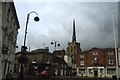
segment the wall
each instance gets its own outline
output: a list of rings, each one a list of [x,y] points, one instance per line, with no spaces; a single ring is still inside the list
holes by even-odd
[[[5,47],[9,50],[5,53],[7,54],[3,54],[2,59],[2,69],[3,77],[5,77],[5,76],[8,72],[10,69],[14,72],[15,58],[16,43],[18,31],[19,27],[20,28],[16,12],[15,7],[13,2],[6,2],[2,3],[2,10],[1,12],[3,13],[2,18],[2,47]]]
[[[2,62],[2,3],[0,1],[0,80],[2,79],[2,64],[1,66]]]

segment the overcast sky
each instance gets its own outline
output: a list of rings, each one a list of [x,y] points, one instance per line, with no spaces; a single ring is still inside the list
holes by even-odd
[[[19,48],[18,47],[17,51],[20,51],[20,49],[23,44],[24,35],[25,25],[27,17],[27,13],[29,13],[32,11],[33,11],[37,12],[40,18],[40,22],[36,22],[33,20],[36,15],[34,13],[30,14],[30,17],[28,25],[28,27],[27,40],[26,45],[31,47],[29,48],[32,50],[40,48],[43,48],[48,46],[51,52],[54,50],[54,45],[52,45],[50,44],[52,40],[54,40],[59,41],[59,42],[61,46],[56,48],[59,49],[64,49],[66,50],[68,42],[71,42],[72,36],[72,23],[73,19],[75,20],[76,24],[76,34],[77,42],[80,42],[81,45],[80,46],[83,51],[86,50],[87,50],[93,47],[103,48],[107,48],[114,47],[114,40],[112,12],[113,14],[116,30],[117,33],[118,21],[118,3],[116,2],[53,2],[37,2],[37,0],[31,2],[26,1],[26,2],[15,1],[15,5],[19,21],[20,25],[17,44]]]

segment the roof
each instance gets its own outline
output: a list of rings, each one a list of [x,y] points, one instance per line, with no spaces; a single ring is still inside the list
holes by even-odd
[[[33,50],[30,52],[26,51],[26,53],[33,54],[43,54],[41,53],[51,54],[48,49],[35,49],[37,50]],[[20,51],[21,52],[17,52],[16,55],[23,53]]]
[[[20,54],[24,52],[21,51],[18,52],[14,55],[19,55]],[[27,54],[31,52],[26,51],[26,52],[23,53],[26,53]]]
[[[64,61],[65,60],[59,57],[54,56],[53,58],[53,62],[56,63],[65,63],[66,65],[66,62]]]
[[[60,55],[64,54],[65,56],[65,50],[57,50],[52,53],[55,55]]]
[[[104,51],[112,51],[116,48],[103,48]]]
[[[82,52],[80,53],[87,53],[93,50],[93,49],[97,49],[103,51],[113,51],[115,49],[113,48],[100,48],[94,47],[89,50]]]
[[[49,49],[35,49],[37,50],[33,50],[30,52],[49,52]]]

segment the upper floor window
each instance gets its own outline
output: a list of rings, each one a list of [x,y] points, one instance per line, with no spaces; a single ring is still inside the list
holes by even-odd
[[[93,55],[98,55],[98,52],[92,52]]]
[[[108,55],[113,55],[113,52],[108,52]]]
[[[84,58],[84,57],[83,53],[81,56],[80,54],[80,58]]]
[[[108,64],[114,64],[113,61],[113,59],[109,58],[108,60]]]
[[[61,68],[65,67],[63,66],[65,65],[61,64]]]
[[[82,59],[80,62],[81,67],[82,66],[84,66],[84,61]]]
[[[7,16],[7,20],[9,24],[10,12],[10,8],[8,8]]]
[[[99,65],[99,61],[98,58],[93,58],[92,63],[93,66],[98,66]]]

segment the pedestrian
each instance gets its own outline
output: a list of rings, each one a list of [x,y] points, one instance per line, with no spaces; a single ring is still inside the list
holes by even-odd
[[[12,71],[11,69],[6,75],[6,80],[13,80],[13,76]]]

